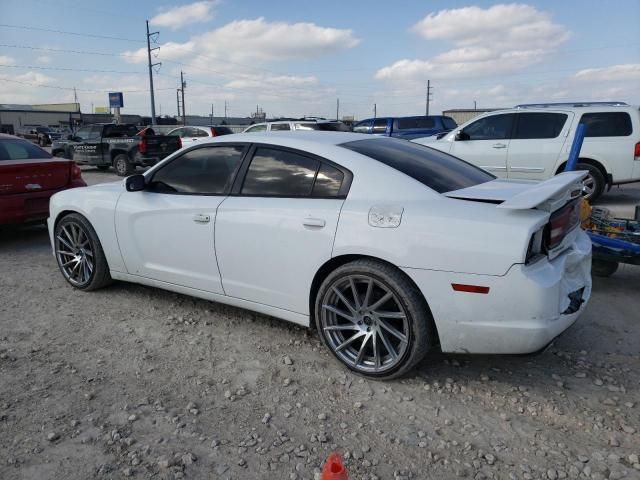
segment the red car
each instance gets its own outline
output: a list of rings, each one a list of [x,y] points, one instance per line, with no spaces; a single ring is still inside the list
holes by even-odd
[[[59,191],[71,188],[87,186],[81,175],[81,170],[73,161],[54,157],[41,148],[26,140],[10,135],[0,134],[0,225],[45,220],[49,214],[49,200],[51,196]]]

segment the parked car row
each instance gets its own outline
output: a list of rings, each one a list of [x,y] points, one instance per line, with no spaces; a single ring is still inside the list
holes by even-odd
[[[57,140],[61,138],[62,133],[45,126],[23,126],[18,129],[16,133],[18,137],[21,137],[39,145],[43,147],[51,145],[53,141]]]

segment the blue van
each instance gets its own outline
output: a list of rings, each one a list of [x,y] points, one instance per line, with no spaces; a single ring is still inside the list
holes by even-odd
[[[449,131],[456,128],[458,125],[452,118],[440,115],[432,116],[390,117],[382,117],[367,119],[361,121],[354,125],[353,132],[358,133],[364,133],[410,139],[433,135]]]

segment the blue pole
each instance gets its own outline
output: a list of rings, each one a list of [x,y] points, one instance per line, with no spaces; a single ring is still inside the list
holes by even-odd
[[[581,123],[577,127],[572,145],[565,169],[563,171],[575,171],[578,159],[583,142],[586,131],[586,125]]]

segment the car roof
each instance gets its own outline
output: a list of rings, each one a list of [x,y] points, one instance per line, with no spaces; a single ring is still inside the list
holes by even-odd
[[[2,133],[0,133],[0,139],[15,139],[24,141],[24,139],[20,137],[13,135]]]
[[[251,133],[242,133],[227,135],[220,137],[213,137],[199,141],[199,145],[204,143],[233,142],[260,143],[279,144],[285,146],[293,142],[303,141],[320,145],[338,145],[352,141],[377,138],[370,135],[357,133],[348,132],[314,131],[287,131],[268,133],[261,132]]]

